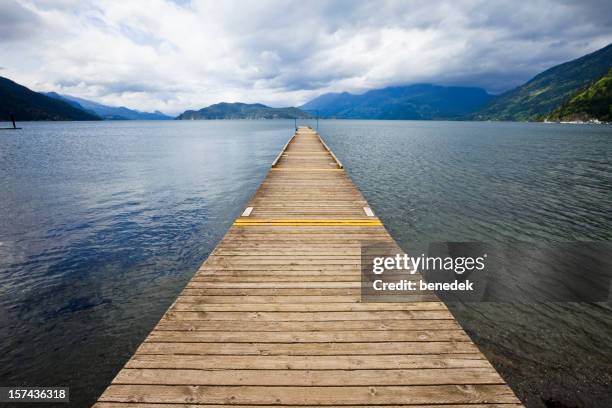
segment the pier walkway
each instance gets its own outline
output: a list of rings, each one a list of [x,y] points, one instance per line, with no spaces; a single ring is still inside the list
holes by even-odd
[[[396,303],[360,303],[360,247],[365,244],[394,242],[345,173],[341,165],[316,132],[308,128],[300,128],[275,160],[269,173],[246,208],[150,334],[100,397],[96,408],[149,408],[267,406],[336,407],[367,406],[449,408],[515,408],[521,406],[518,399],[440,301]]]

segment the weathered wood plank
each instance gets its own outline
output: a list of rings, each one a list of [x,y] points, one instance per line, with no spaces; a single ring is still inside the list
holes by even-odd
[[[178,342],[187,341],[192,343],[207,342],[229,342],[252,343],[254,339],[261,343],[318,343],[367,342],[420,342],[443,341],[460,341],[469,342],[470,340],[463,330],[435,330],[427,331],[419,330],[397,331],[390,332],[382,331],[365,331],[361,332],[351,331],[299,332],[227,331],[202,331],[186,334],[184,330],[153,331],[145,341],[152,342]]]
[[[249,386],[359,386],[424,385],[471,384],[503,384],[503,380],[493,368],[473,368],[429,369],[415,369],[353,370],[214,370],[174,369],[123,369],[114,380],[114,384],[149,384],[172,385],[227,385],[234,386],[238,385]]]
[[[226,404],[277,404],[304,405],[359,404],[363,405],[378,404],[422,404],[479,403],[500,402],[515,403],[519,402],[507,385],[450,385],[428,386],[383,386],[357,387],[353,386],[333,387],[268,387],[246,386],[196,386],[192,385],[174,386],[152,385],[118,385],[112,384],[100,398],[100,401],[121,402],[144,402]]]
[[[387,355],[394,354],[446,354],[475,353],[479,351],[472,342],[412,342],[358,343],[191,343],[187,342],[167,343],[157,343],[144,341],[137,350],[137,354],[182,354],[205,355],[294,355],[298,356],[335,355]]]
[[[332,312],[341,311],[345,312],[354,311],[392,311],[415,310],[447,310],[445,305],[439,302],[418,302],[396,303],[357,303],[353,302],[335,303],[313,303],[315,304],[293,303],[288,304],[278,303],[264,303],[248,304],[244,299],[238,304],[221,304],[199,303],[199,297],[189,297],[179,296],[173,310],[180,311],[226,311],[289,312]]]
[[[234,405],[216,404],[212,405],[206,404],[190,404],[144,403],[132,402],[128,403],[118,402],[98,402],[92,408],[294,408],[297,406],[279,405]],[[459,405],[455,404],[447,404],[441,407],[440,405],[413,405],[368,405],[368,407],[375,408],[518,408],[523,406],[520,404],[496,404],[463,404]],[[364,405],[344,405],[340,406],[334,405],[329,405],[325,408],[364,408]],[[317,408],[320,406],[306,405],[301,405],[300,408]]]
[[[380,330],[388,332],[399,330],[452,330],[460,326],[453,319],[441,320],[412,320],[408,322],[404,320],[391,320],[341,321],[281,322],[233,321],[198,320],[173,320],[163,316],[155,330],[177,330],[200,331],[279,331],[302,332],[337,331],[341,330],[374,331]]]
[[[490,363],[479,353],[465,354],[398,355],[354,356],[239,356],[232,355],[210,356],[178,355],[152,355],[136,354],[126,363],[126,368],[173,369],[238,369],[261,370],[350,370],[361,369],[366,370],[377,369],[381,370],[402,369],[430,369],[453,368],[491,368]]]

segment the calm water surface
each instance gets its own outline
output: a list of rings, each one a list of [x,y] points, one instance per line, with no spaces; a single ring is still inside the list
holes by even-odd
[[[27,123],[22,131],[0,133],[0,385],[70,385],[73,406],[90,406],[137,347],[229,227],[266,174],[270,164],[292,132],[293,121],[225,121],[171,122]],[[612,237],[612,197],[612,127],[502,123],[366,121],[320,121],[320,131],[399,244],[409,246],[410,241],[610,241]],[[612,312],[604,305],[558,303],[531,305],[484,304],[452,305],[452,310],[476,342],[530,407],[612,407]]]

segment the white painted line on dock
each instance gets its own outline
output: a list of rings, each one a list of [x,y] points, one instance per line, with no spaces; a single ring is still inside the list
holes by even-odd
[[[370,207],[363,207],[363,209],[365,213],[368,217],[373,217],[374,215],[374,214]]]
[[[242,215],[243,217],[247,217],[250,216],[251,213],[253,209],[253,207],[248,207],[243,211]]]

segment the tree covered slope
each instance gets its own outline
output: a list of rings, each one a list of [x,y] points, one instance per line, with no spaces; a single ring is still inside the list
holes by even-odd
[[[585,89],[577,93],[550,114],[545,116],[545,120],[552,121],[583,121],[596,120],[608,122],[612,122],[612,68],[608,73]]]
[[[4,77],[0,77],[0,120],[8,120],[12,113],[17,121],[53,120],[51,121],[64,120],[100,120],[100,117],[96,115],[73,106],[67,102],[55,99],[31,90]]]
[[[536,120],[556,109],[565,101],[577,92],[605,75],[612,66],[612,43],[606,47],[577,59],[553,67],[539,74],[525,84],[498,96],[482,109],[470,118],[479,120]]]
[[[279,108],[274,108],[261,104],[229,103],[218,103],[196,111],[189,110],[178,116],[177,119],[182,120],[200,120],[223,119],[295,119],[310,118],[311,115],[295,107]]]

